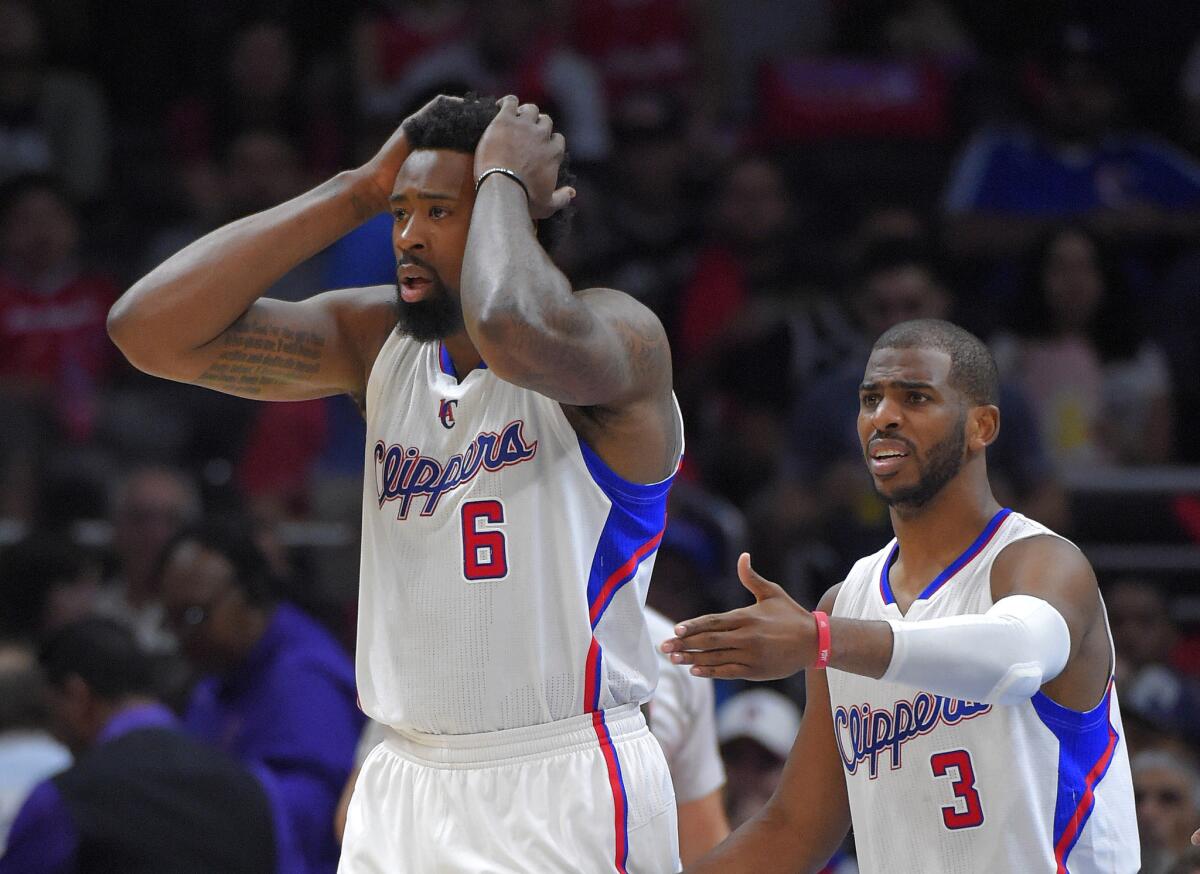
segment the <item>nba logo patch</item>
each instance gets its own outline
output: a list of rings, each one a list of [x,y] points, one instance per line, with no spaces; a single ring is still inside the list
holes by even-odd
[[[454,409],[458,402],[457,400],[447,399],[442,399],[439,404],[438,417],[443,427],[447,429],[453,428],[455,424]]]

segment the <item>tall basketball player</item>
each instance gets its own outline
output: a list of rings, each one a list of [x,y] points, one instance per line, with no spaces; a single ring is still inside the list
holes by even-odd
[[[638,708],[653,692],[657,659],[641,610],[664,520],[666,496],[683,448],[682,425],[671,389],[670,354],[661,325],[651,312],[621,292],[601,288],[574,292],[538,242],[574,193],[558,181],[565,143],[539,108],[506,96],[501,102],[439,98],[408,119],[372,160],[282,205],[222,227],[166,261],[128,291],[110,312],[110,334],[132,362],[147,372],[255,399],[293,400],[345,392],[358,399],[367,419],[357,670],[362,709],[390,731],[365,762],[349,811],[340,872],[675,871],[678,865],[674,799],[666,763]],[[397,285],[329,292],[297,304],[260,297],[274,280],[383,209],[393,213]]]
[[[1093,572],[1078,548],[1043,526],[996,504],[988,483],[985,453],[999,431],[996,366],[983,343],[947,321],[918,320],[891,327],[874,345],[860,390],[859,437],[874,486],[889,505],[895,540],[857,563],[811,614],[751,569],[747,554],[739,560],[739,576],[757,600],[752,606],[683,623],[662,649],[703,676],[769,679],[808,667],[808,706],[779,790],[766,807],[693,870],[699,872],[817,871],[853,825],[860,869],[865,872],[1137,872],[1140,863],[1131,777],[1113,678],[1113,645]]]

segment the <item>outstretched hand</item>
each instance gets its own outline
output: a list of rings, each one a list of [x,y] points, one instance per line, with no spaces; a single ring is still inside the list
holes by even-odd
[[[755,598],[754,604],[721,614],[713,614],[686,621],[675,627],[676,636],[660,645],[673,663],[692,665],[691,672],[699,676],[734,679],[771,680],[789,676],[815,662],[817,654],[817,629],[812,614],[792,600],[781,587],[759,575],[751,566],[749,553],[739,556],[737,568],[741,583]]]
[[[544,219],[568,205],[576,192],[568,187],[554,188],[565,150],[565,141],[561,133],[554,133],[552,120],[534,104],[519,104],[516,96],[508,95],[500,100],[497,114],[483,134],[475,150],[474,169],[476,179],[489,168],[501,167],[515,172],[525,184],[529,198],[530,215],[535,219]]]

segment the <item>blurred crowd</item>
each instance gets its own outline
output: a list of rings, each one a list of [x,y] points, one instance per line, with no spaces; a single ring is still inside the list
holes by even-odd
[[[260,778],[264,798],[229,790],[266,817],[291,818],[299,870],[330,871],[337,847],[326,823],[351,767],[360,724],[351,674],[364,425],[348,397],[268,406],[151,378],[130,369],[106,337],[106,311],[123,289],[168,255],[221,224],[281,202],[373,153],[404,116],[438,93],[516,94],[554,116],[578,176],[574,230],[553,255],[577,287],[605,285],[632,293],[659,314],[673,343],[676,388],[687,422],[687,454],[656,568],[651,603],[675,619],[745,603],[732,568],[740,550],[807,606],[891,535],[887,512],[870,487],[855,436],[856,387],[873,338],[909,317],[951,318],[988,340],[1001,367],[1003,428],[988,465],[999,500],[1084,543],[1200,545],[1200,490],[1101,495],[1079,485],[1114,472],[1181,470],[1200,461],[1187,427],[1200,420],[1200,4],[1164,0],[1150,16],[1135,2],[978,4],[957,0],[370,0],[322,5],[281,0],[131,2],[0,0],[0,841],[30,787],[103,739],[100,717],[135,701],[135,715],[238,760]],[[1200,638],[1183,603],[1200,579],[1153,562],[1097,566],[1111,616],[1147,872],[1200,872],[1186,839],[1200,820]],[[724,723],[729,812],[738,821],[770,794],[803,701],[802,678],[778,684],[771,704],[731,711]],[[378,217],[290,273],[267,293],[293,301],[330,288],[395,282],[389,216]],[[121,628],[148,659],[145,675],[119,683],[110,674],[127,654]],[[740,689],[717,689],[722,709]]]

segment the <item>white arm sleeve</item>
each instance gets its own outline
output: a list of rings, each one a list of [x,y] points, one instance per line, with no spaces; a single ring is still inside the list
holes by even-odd
[[[1070,631],[1061,614],[1044,599],[1026,595],[1011,595],[996,602],[985,614],[957,616],[911,622],[888,620],[893,630],[893,654],[888,668],[881,679],[968,701],[1011,705],[1033,696],[1043,684],[1055,678],[1064,668],[1070,652]]]

